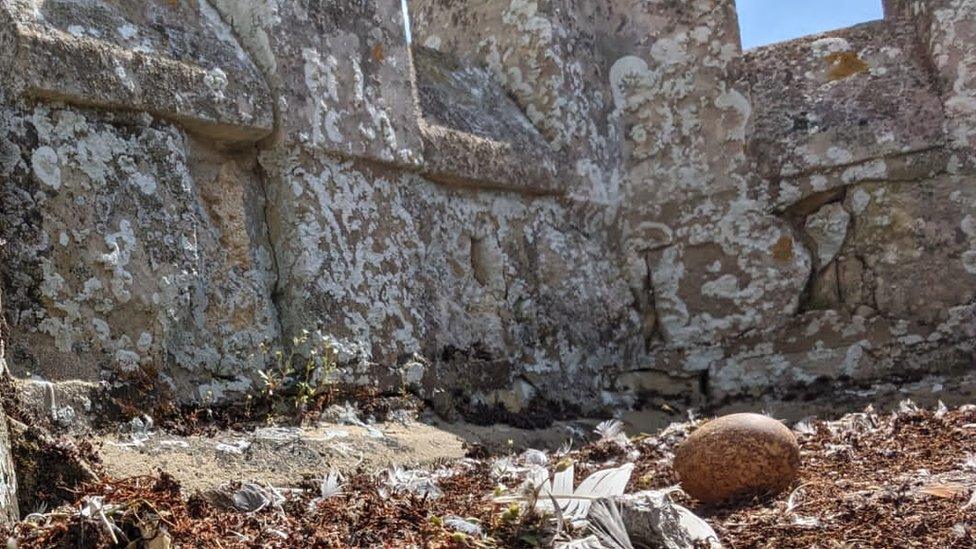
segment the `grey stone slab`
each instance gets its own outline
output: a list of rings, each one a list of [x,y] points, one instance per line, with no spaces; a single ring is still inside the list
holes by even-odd
[[[738,68],[755,110],[748,131],[748,149],[762,175],[770,178],[793,177],[845,166],[853,166],[884,157],[926,150],[943,144],[942,106],[934,78],[917,52],[913,27],[896,21],[880,21],[757,49],[747,53]]]
[[[174,120],[197,132],[219,139],[253,141],[268,135],[273,127],[273,112],[270,92],[264,80],[217,13],[204,1],[198,3],[162,1],[132,2],[112,0],[52,0],[38,3],[32,0],[3,0],[0,4],[0,27],[12,52],[3,56],[0,65],[12,78],[7,83],[16,95],[102,108],[143,111]]]
[[[446,53],[417,46],[413,51],[419,103],[423,119],[421,127],[425,145],[425,174],[435,181],[479,187],[494,187],[541,194],[566,192],[571,174],[565,172],[566,161],[553,153],[548,143],[519,107],[506,93],[488,69],[464,63]]]

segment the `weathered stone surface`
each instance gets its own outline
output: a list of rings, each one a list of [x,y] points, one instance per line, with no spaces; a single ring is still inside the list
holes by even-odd
[[[472,185],[485,188],[496,187],[541,194],[563,192],[572,187],[569,180],[571,174],[561,173],[559,166],[565,165],[565,160],[552,154],[547,142],[486,69],[464,65],[448,55],[428,48],[415,47],[413,56],[422,121],[421,130],[425,145],[425,174],[433,180],[449,184]]]
[[[273,121],[271,96],[265,81],[233,37],[229,28],[208,3],[153,1],[134,3],[109,0],[55,1],[3,0],[0,4],[0,25],[10,47],[0,59],[0,68],[13,78],[7,83],[15,93],[47,100],[59,100],[81,105],[152,112],[215,138],[231,140],[256,140],[270,133]]]
[[[953,153],[950,165],[953,171],[976,169],[976,74],[972,46],[976,38],[976,4],[970,0],[886,0],[886,12],[888,16],[914,23],[919,43],[936,72],[942,93],[945,116],[944,128],[948,143]]]
[[[9,431],[8,419],[5,410],[0,406],[0,525],[8,525],[20,519],[17,493],[18,489],[16,470],[13,460],[11,439]],[[6,361],[5,341],[8,331],[5,322],[0,317],[0,376],[10,376]]]
[[[816,264],[820,269],[830,264],[840,251],[846,238],[851,217],[840,203],[831,203],[823,207],[815,213],[807,217],[805,225],[805,232],[813,240],[816,260]]]
[[[733,0],[687,2],[488,0],[477,2],[411,0],[414,46],[407,44],[401,2],[287,0],[123,3],[112,0],[56,1],[0,0],[0,66],[13,76],[0,82],[0,232],[10,367],[51,379],[105,380],[114,391],[149,384],[181,401],[211,399],[251,389],[268,356],[308,329],[337,347],[342,378],[388,391],[409,388],[437,405],[500,406],[527,414],[539,400],[561,401],[584,411],[662,397],[697,402],[768,393],[795,394],[829,383],[859,382],[969,365],[976,339],[976,226],[973,209],[973,17],[971,0],[890,1],[888,20],[741,53]]]
[[[20,152],[12,171],[5,176],[0,222],[7,244],[3,249],[6,314],[12,329],[8,343],[15,371],[38,373],[50,379],[148,378],[196,396],[196,384],[248,386],[255,346],[274,339],[278,323],[269,297],[270,255],[263,233],[261,191],[253,180],[253,160],[206,152],[174,127],[146,116],[115,120],[102,114],[68,108],[3,106],[6,136]]]
[[[617,203],[620,183],[617,125],[611,118],[613,104],[607,57],[596,54],[599,49],[622,54],[629,40],[623,38],[618,46],[605,30],[624,19],[629,9],[613,3],[552,3],[517,0],[492,0],[473,3],[415,0],[410,3],[414,43],[487,66],[554,150],[564,154],[569,169],[575,176],[572,183],[563,187],[575,194],[611,204]]]
[[[243,44],[263,70],[278,98],[278,140],[285,139],[327,152],[413,166],[422,164],[423,152],[412,82],[410,54],[405,35],[404,15],[399,2],[363,2],[359,1],[323,2],[216,0],[212,3],[234,27]]]
[[[12,454],[12,443],[6,414],[0,411],[0,524],[8,525],[18,521],[20,517],[17,495],[18,489],[17,477]]]
[[[703,220],[676,231],[681,243],[650,254],[650,276],[654,288],[659,327],[667,342],[679,346],[696,345],[735,335],[751,329],[780,326],[795,313],[799,305],[799,297],[811,270],[811,257],[786,223],[755,210],[755,203],[744,201],[732,204],[715,219]]]
[[[268,218],[280,273],[278,303],[286,340],[305,329],[322,328],[345,351],[347,377],[364,383],[380,378],[399,386],[400,362],[417,353],[431,360],[418,385],[428,392],[468,384],[473,401],[518,403],[508,395],[527,394],[521,374],[544,395],[553,392],[565,374],[597,376],[609,365],[627,362],[640,343],[630,337],[641,330],[630,303],[633,299],[614,258],[603,251],[614,246],[611,214],[579,203],[517,194],[446,189],[421,176],[346,158],[350,153],[386,164],[412,163],[432,180],[470,187],[516,190],[529,195],[574,189],[572,182],[554,179],[557,166],[532,118],[508,100],[493,81],[498,73],[466,69],[440,54],[418,50],[417,70],[422,137],[433,150],[430,162],[420,162],[420,153],[399,158],[375,148],[378,141],[350,132],[372,148],[341,150],[289,130],[288,119],[281,141],[261,155],[269,192]],[[396,135],[414,136],[411,128],[396,122],[409,114],[418,122],[415,104],[396,94],[405,75],[403,90],[410,90],[408,64],[395,61],[406,46],[395,42],[392,34],[382,34],[387,63],[367,62],[366,83],[385,96]],[[270,49],[281,66],[296,49],[283,36],[270,38]],[[600,383],[560,389],[595,402],[601,400]],[[448,77],[461,81],[432,89],[433,82]],[[344,23],[348,29],[377,22],[368,16],[362,22]],[[466,58],[467,67],[488,64],[484,59]],[[460,131],[477,139],[451,139],[451,133]],[[455,24],[459,36],[471,30]],[[483,102],[464,96],[482,93]],[[291,41],[306,40],[301,34],[287,37]],[[388,7],[379,15],[386,26]],[[296,115],[294,125],[308,118]]]
[[[846,204],[856,217],[848,252],[858,257],[868,258],[866,265],[867,287],[873,292],[862,296],[862,303],[876,308],[883,314],[894,318],[915,319],[935,324],[946,321],[951,308],[972,302],[976,296],[976,197],[971,178],[944,176],[921,185],[911,183],[897,184],[863,184],[850,190]]]
[[[485,390],[508,387],[521,360],[548,385],[556,380],[545,372],[597,371],[624,358],[629,335],[639,329],[630,307],[631,296],[621,274],[596,243],[569,228],[573,222],[586,223],[578,214],[549,199],[528,203],[516,196],[446,190],[420,178],[325,156],[306,155],[301,161],[309,172],[297,172],[270,188],[270,223],[283,282],[279,302],[286,334],[319,327],[334,335],[359,363],[395,364],[401,356],[419,353],[436,359],[452,354],[447,350],[473,351],[495,365],[493,377],[481,372],[445,372],[431,367],[422,384],[435,388],[449,379],[480,378]],[[594,388],[581,386],[567,390],[593,394]],[[444,368],[470,367],[471,362],[454,365],[448,359]],[[287,171],[267,164],[277,174]],[[578,311],[587,311],[585,318],[578,318]]]
[[[889,156],[921,151],[940,145],[943,141],[941,107],[938,91],[923,59],[917,56],[912,25],[893,21],[880,21],[754,50],[744,57],[741,69],[756,111],[750,122],[749,152],[757,158],[760,173],[771,178],[781,178],[843,166],[851,166]],[[874,177],[885,177],[882,170]]]
[[[770,180],[770,198],[777,208],[790,207],[821,194],[860,182],[880,179],[907,180],[920,178],[945,169],[946,156],[939,149],[944,141],[940,95],[925,58],[919,55],[912,24],[893,20],[876,22],[757,49],[747,53],[738,68],[756,111],[750,122],[748,147],[760,174]]]

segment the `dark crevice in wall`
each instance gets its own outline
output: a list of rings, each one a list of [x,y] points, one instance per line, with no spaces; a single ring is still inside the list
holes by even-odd
[[[645,254],[644,259],[647,271],[645,276],[642,300],[639,304],[642,314],[643,339],[645,351],[648,351],[661,341],[661,334],[659,328],[657,305],[655,290],[653,283],[653,278],[652,263],[649,254]]]
[[[271,202],[268,191],[269,179],[264,169],[257,163],[256,170],[264,202],[263,207],[263,217],[262,222],[267,235],[267,241],[270,248],[271,264],[273,273],[271,301],[274,308],[279,331],[283,331],[283,323],[284,319],[281,302],[281,285],[283,280],[276,247],[276,240],[274,232],[269,221],[271,217]]]
[[[826,265],[819,265],[816,255],[817,244],[807,232],[805,226],[807,218],[829,204],[844,203],[847,195],[847,187],[845,186],[812,195],[788,208],[781,216],[791,227],[798,241],[809,252],[811,259],[811,271],[800,297],[796,314],[800,315],[813,310],[820,310],[842,303],[838,283],[832,303],[817,303],[817,298],[822,297],[816,290],[816,286],[824,276],[837,275],[836,258]],[[851,225],[849,224],[845,238],[845,243],[851,233]],[[844,244],[840,247],[843,251]]]
[[[267,241],[270,248],[271,262],[273,273],[271,301],[274,308],[280,336],[284,328],[284,319],[281,302],[281,290],[282,278],[274,230],[270,223],[272,205],[268,189],[272,179],[262,165],[259,158],[262,151],[271,149],[281,141],[283,129],[281,106],[282,93],[279,78],[259,61],[260,56],[253,50],[250,43],[241,35],[241,31],[235,21],[229,19],[228,14],[210,2],[211,7],[231,30],[237,43],[247,54],[257,68],[270,92],[272,101],[273,128],[270,134],[255,145],[252,153],[255,160],[255,174],[259,182],[264,202],[262,210],[263,214],[262,222],[267,235]]]
[[[711,373],[709,369],[705,369],[700,373],[698,381],[698,389],[706,402],[710,401],[712,397],[710,382],[710,377]]]

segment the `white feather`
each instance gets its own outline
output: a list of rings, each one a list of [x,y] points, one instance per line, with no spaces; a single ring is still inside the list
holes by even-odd
[[[635,549],[632,544],[618,504],[612,499],[602,499],[595,502],[592,506],[587,517],[590,531],[597,537],[606,549]]]
[[[601,437],[601,440],[611,440],[616,438],[623,434],[624,424],[621,420],[614,419],[604,421],[597,425],[594,432]]]
[[[320,488],[320,497],[324,500],[339,495],[341,492],[341,475],[336,471],[332,471],[321,481]]]

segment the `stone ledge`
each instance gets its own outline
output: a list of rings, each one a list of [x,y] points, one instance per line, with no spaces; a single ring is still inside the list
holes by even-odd
[[[272,97],[266,83],[214,13],[207,13],[206,4],[196,9],[157,0],[144,5],[116,5],[104,0],[83,5],[56,1],[37,6],[23,0],[0,0],[0,27],[5,27],[13,52],[4,70],[16,79],[9,83],[16,96],[110,109],[143,111],[177,122],[202,135],[228,141],[257,141],[270,133],[273,127]]]
[[[514,149],[511,143],[495,141],[441,126],[421,122],[421,133],[424,140],[426,162],[423,172],[424,176],[435,182],[450,186],[470,187],[514,191],[527,194],[544,195],[566,194],[567,189],[562,188],[555,168]]]
[[[562,169],[567,163],[556,157],[545,139],[501,87],[488,70],[465,64],[443,53],[425,47],[413,47],[413,55],[417,93],[421,114],[420,130],[424,143],[425,175],[436,182],[451,185],[509,190],[531,194],[563,194],[569,190],[572,175]]]

